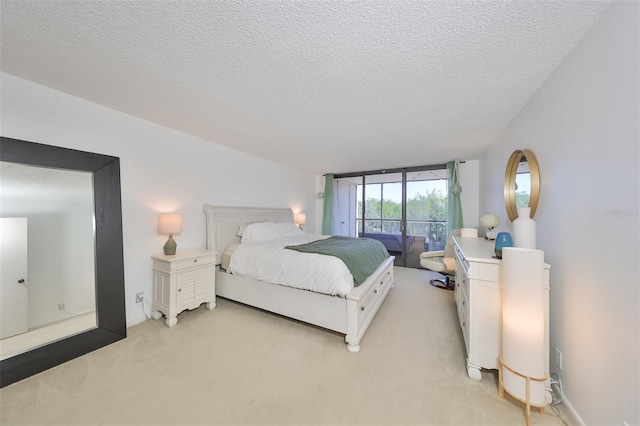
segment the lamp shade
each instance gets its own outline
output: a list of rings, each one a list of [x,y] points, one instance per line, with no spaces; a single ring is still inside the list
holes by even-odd
[[[486,213],[486,214],[482,216],[480,220],[483,227],[487,228],[491,230],[496,227],[500,224],[500,219],[496,214],[490,213]]]
[[[170,234],[179,233],[183,231],[182,214],[160,214],[158,221],[158,234]]]
[[[505,369],[503,373],[503,386],[510,394],[523,401],[526,399],[526,380],[523,376],[540,379],[546,376],[545,353],[547,346],[545,342],[545,299],[544,252],[540,250],[509,247],[504,247],[502,251],[501,273],[502,279],[502,360],[512,371]],[[547,403],[544,381],[531,381],[529,402],[534,405],[543,405]]]
[[[296,224],[300,225],[304,225],[306,222],[306,214],[302,213],[298,213],[294,215],[294,220]]]

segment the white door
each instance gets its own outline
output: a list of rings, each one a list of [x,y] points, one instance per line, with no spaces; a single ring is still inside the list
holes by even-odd
[[[27,218],[0,218],[0,339],[26,332],[28,328],[27,253]]]
[[[334,183],[335,192],[334,207],[334,231],[335,235],[348,236],[355,236],[355,221],[354,204],[351,197],[352,189],[355,185],[345,181],[336,180]]]

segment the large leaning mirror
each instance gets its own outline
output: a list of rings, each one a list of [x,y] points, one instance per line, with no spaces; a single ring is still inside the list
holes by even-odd
[[[2,247],[2,272],[0,285],[2,290],[0,388],[126,337],[121,202],[119,158],[7,138],[0,138],[0,198],[2,202],[0,213],[0,227]]]
[[[514,151],[508,162],[505,174],[504,187],[504,194],[505,206],[509,219],[512,221],[517,218],[517,207],[530,207],[530,217],[533,218],[539,201],[540,179],[538,164],[535,156],[532,151],[526,149]]]

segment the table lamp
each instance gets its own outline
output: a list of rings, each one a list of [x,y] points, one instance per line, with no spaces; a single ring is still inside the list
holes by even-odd
[[[487,213],[481,217],[480,221],[483,227],[487,228],[488,230],[485,235],[485,239],[490,240],[496,240],[496,232],[492,231],[495,228],[500,224],[500,218],[495,214],[491,213]]]
[[[302,213],[298,213],[294,215],[294,220],[301,230],[303,230],[302,224],[303,226],[306,222],[306,214]]]
[[[182,214],[160,214],[158,221],[158,234],[169,234],[169,238],[164,246],[164,251],[165,255],[175,255],[177,247],[177,244],[173,238],[173,234],[182,232],[183,228],[182,219]]]

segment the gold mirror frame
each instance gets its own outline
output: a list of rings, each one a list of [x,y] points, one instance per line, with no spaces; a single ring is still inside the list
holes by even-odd
[[[508,162],[505,174],[504,187],[504,199],[508,217],[512,221],[517,218],[516,189],[516,176],[519,164],[524,156],[529,166],[531,186],[530,190],[529,207],[531,208],[530,217],[533,218],[539,201],[540,181],[539,169],[536,157],[533,152],[527,149],[514,151]]]

